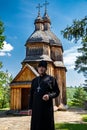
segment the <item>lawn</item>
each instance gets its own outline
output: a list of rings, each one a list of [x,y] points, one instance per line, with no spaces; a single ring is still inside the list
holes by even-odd
[[[74,123],[76,124],[70,123],[59,123],[54,126],[56,126],[56,130],[87,130],[87,124],[80,124]]]
[[[87,114],[83,115],[82,116],[82,120],[85,122],[87,122]]]
[[[11,108],[2,108],[1,110],[0,108],[0,113],[4,112],[10,109]]]

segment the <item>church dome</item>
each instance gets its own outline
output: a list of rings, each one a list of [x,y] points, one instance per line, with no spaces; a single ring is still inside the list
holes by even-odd
[[[35,20],[34,24],[38,23],[42,23],[43,21],[43,20],[40,15],[38,16],[37,17]]]
[[[43,21],[46,22],[50,23],[51,24],[50,18],[49,17],[47,13],[45,12],[44,16],[43,17]]]

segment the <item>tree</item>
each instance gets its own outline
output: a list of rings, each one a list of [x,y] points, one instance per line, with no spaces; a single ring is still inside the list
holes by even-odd
[[[10,97],[10,88],[9,84],[12,80],[12,75],[9,75],[8,71],[5,72],[1,71],[0,72],[0,108],[2,108],[9,107]]]
[[[81,53],[82,53],[82,55],[77,57],[77,60],[75,62],[75,70],[79,71],[78,72],[78,73],[82,72],[85,78],[85,87],[87,84],[87,43],[83,43],[83,47],[78,49],[78,52]]]
[[[9,84],[12,80],[12,76],[10,75],[9,74],[7,70],[6,72],[0,71],[0,108],[1,108],[9,106],[10,96],[10,89]],[[0,50],[3,49],[3,45],[4,45],[3,41],[5,40],[5,36],[3,35],[4,31],[4,25],[2,21],[0,21]],[[0,62],[0,69],[3,67],[2,62]]]
[[[75,93],[74,93],[72,101],[71,100],[72,105],[82,107],[84,106],[84,102],[87,98],[87,94],[85,90],[84,92],[84,88],[83,88],[79,86],[79,88],[78,86],[75,90]]]
[[[2,21],[0,19],[0,49],[2,49],[4,44],[3,43],[4,39],[5,41],[5,36],[3,35],[4,29],[4,25]],[[0,69],[2,66],[2,62],[0,62]]]
[[[67,87],[67,105],[72,106],[72,101],[74,93],[75,93],[76,87],[69,86],[71,87]]]
[[[5,36],[3,35],[4,29],[4,25],[2,21],[0,21],[0,49],[2,49],[3,45],[3,41],[5,40]]]
[[[83,74],[86,79],[85,81],[87,85],[87,16],[82,19],[80,20],[74,20],[72,25],[71,26],[67,26],[63,31],[61,31],[63,35],[63,37],[71,41],[73,38],[76,44],[80,38],[82,45],[82,47],[77,50],[81,55],[77,57],[76,61],[75,62],[75,71],[76,69],[79,74],[80,72],[83,73]]]

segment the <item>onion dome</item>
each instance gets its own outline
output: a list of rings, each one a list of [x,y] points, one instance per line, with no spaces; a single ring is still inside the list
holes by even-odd
[[[34,22],[35,26],[35,31],[39,30],[43,30],[43,20],[41,16],[40,15],[40,9],[42,6],[41,7],[39,3],[37,7],[39,10],[38,11],[38,15]]]

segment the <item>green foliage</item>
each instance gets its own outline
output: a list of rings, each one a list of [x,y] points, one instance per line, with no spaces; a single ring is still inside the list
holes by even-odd
[[[67,96],[67,104],[68,106],[72,106],[72,102],[73,96],[75,92],[75,89],[77,88],[70,86],[72,87],[67,87],[66,90],[67,94],[66,92]]]
[[[61,31],[63,35],[63,37],[69,40],[70,40],[74,39],[76,43],[79,39],[83,39],[82,40],[83,43],[87,42],[87,15],[86,17],[80,20],[74,20],[72,25],[71,26],[67,26],[63,31]]]
[[[79,56],[78,56],[76,61],[75,62],[75,71],[76,69],[78,73],[82,72],[85,78],[85,87],[87,84],[87,43],[83,43],[82,49],[81,47],[80,49],[79,47],[78,52],[83,55]]]
[[[0,62],[0,69],[3,67],[2,62]]]
[[[71,41],[73,38],[76,43],[79,39],[81,39],[82,47],[78,49],[78,51],[81,55],[77,57],[76,61],[75,62],[75,71],[76,69],[79,74],[80,72],[83,73],[83,74],[86,79],[85,80],[85,84],[86,82],[85,87],[87,84],[87,16],[82,19],[80,20],[74,20],[72,25],[71,26],[67,26],[63,31],[60,32],[63,34],[63,37]]]
[[[5,40],[5,36],[3,35],[4,29],[4,25],[2,21],[0,21],[0,49],[2,49],[3,45],[3,41]]]
[[[8,107],[9,106],[10,96],[10,89],[9,84],[12,79],[12,75],[11,77],[7,71],[6,72],[0,71],[0,108]],[[5,40],[5,36],[3,35],[4,31],[4,25],[2,21],[0,21],[0,49],[3,49],[3,41]],[[2,62],[0,62],[0,69],[1,69],[3,65],[2,66]]]
[[[82,116],[82,120],[85,122],[87,122],[87,114],[83,115]]]
[[[67,105],[73,107],[71,106],[76,107],[84,107],[84,101],[87,100],[87,92],[83,89],[85,88],[78,86],[80,87],[75,87],[77,86],[73,87],[67,87]]]
[[[82,124],[72,123],[74,124],[70,123],[59,123],[55,125],[56,130],[86,130],[87,128],[87,124]]]
[[[71,101],[73,102],[71,102],[73,106],[77,106],[82,107],[84,106],[84,102],[87,98],[87,95],[86,90],[85,92],[83,88],[79,86],[80,87],[77,87],[73,96],[73,99]]]
[[[5,41],[5,36],[3,35],[4,29],[4,25],[2,21],[0,19],[0,49],[2,49],[4,44],[3,43],[4,39]],[[2,66],[2,62],[0,62],[0,69]]]
[[[7,70],[6,72],[0,71],[0,108],[2,108],[9,107],[10,97],[10,90],[9,83],[11,82],[12,78],[11,74],[10,76]]]

